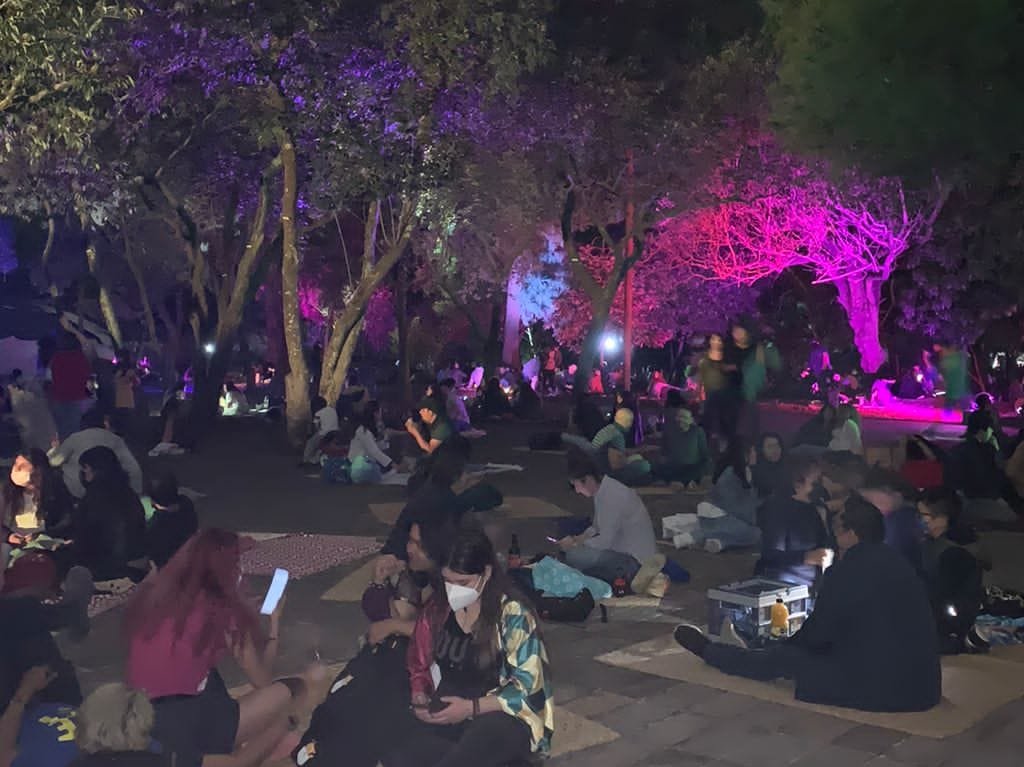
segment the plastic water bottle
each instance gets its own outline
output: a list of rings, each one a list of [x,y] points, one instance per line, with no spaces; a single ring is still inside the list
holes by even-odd
[[[787,636],[789,632],[789,611],[784,602],[782,597],[778,597],[774,605],[772,605],[770,612],[770,632],[773,637],[780,637]]]

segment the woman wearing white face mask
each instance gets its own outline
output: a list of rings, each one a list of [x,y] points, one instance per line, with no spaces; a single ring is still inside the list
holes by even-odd
[[[6,553],[9,547],[21,547],[43,533],[56,539],[70,533],[72,514],[72,500],[59,472],[51,468],[44,451],[32,448],[17,455],[0,498],[0,524],[2,528],[2,542]]]
[[[547,655],[535,615],[525,601],[516,596],[496,560],[493,545],[481,531],[462,531],[454,542],[447,567],[442,570],[446,590],[426,605],[417,622],[408,658],[414,714],[419,721],[397,751],[383,762],[388,767],[496,767],[529,759],[531,754],[548,751],[553,730],[553,702],[549,683]]]

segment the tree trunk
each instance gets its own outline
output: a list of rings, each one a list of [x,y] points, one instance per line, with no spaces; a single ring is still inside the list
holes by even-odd
[[[493,375],[501,361],[503,341],[502,336],[502,319],[506,309],[499,300],[492,305],[488,333],[484,343],[483,358],[485,373],[485,377]]]
[[[624,283],[623,365],[623,390],[631,391],[632,375],[633,331],[633,269],[631,264],[625,274]],[[625,228],[625,258],[630,265],[634,256],[635,193],[634,188],[634,162],[632,149],[626,149],[627,166]]]
[[[364,238],[364,250],[358,283],[342,312],[335,317],[324,351],[319,392],[328,403],[337,401],[343,387],[359,335],[367,306],[377,288],[405,252],[411,234],[414,215],[414,205],[406,200],[392,230],[394,238],[388,245],[382,257],[374,263],[373,258],[381,232],[379,221],[381,206],[379,202],[373,203],[366,224]]]
[[[87,262],[90,273],[97,282],[99,289],[99,304],[108,330],[118,350],[122,347],[122,334],[110,294],[106,287],[100,271],[99,255],[92,237],[87,234],[86,251]]]
[[[876,277],[854,276],[835,281],[838,294],[838,300],[846,311],[856,347],[860,353],[862,370],[870,374],[878,371],[887,359],[887,353],[880,341],[879,314],[882,280]]]
[[[298,247],[296,226],[297,206],[297,165],[294,145],[289,135],[281,130],[279,139],[283,173],[281,223],[283,253],[281,270],[283,323],[289,370],[285,379],[286,422],[289,441],[294,447],[300,447],[308,435],[311,418],[309,391],[309,373],[303,348],[302,322],[299,308],[298,285],[300,258]]]
[[[507,365],[518,367],[521,363],[520,354],[521,324],[521,308],[519,302],[520,285],[514,270],[509,275],[507,283],[505,312],[502,357],[502,361]]]
[[[124,257],[134,278],[139,294],[150,342],[155,347],[159,345],[156,332],[155,319],[145,282],[144,276],[135,259],[130,240],[127,234],[124,234]]]
[[[600,354],[600,347],[610,312],[611,300],[605,300],[601,297],[592,297],[592,318],[586,335],[582,344],[574,386],[576,392],[584,392],[588,390],[591,377]]]
[[[406,267],[402,264],[398,266],[396,278],[395,309],[397,327],[400,392],[403,405],[411,405],[413,396],[412,390],[409,334],[408,297],[408,275]]]
[[[47,290],[52,298],[56,299],[59,293],[49,268],[49,260],[52,253],[55,237],[56,224],[49,203],[44,203],[47,214],[47,236],[41,256],[41,265],[44,279],[47,285]]]

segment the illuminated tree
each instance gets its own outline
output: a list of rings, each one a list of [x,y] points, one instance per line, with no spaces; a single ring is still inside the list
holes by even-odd
[[[786,155],[774,155],[770,142],[748,145],[708,186],[722,202],[695,215],[682,216],[664,226],[663,245],[678,250],[695,275],[703,279],[749,285],[795,266],[810,269],[816,282],[835,285],[840,304],[845,308],[864,371],[875,372],[887,358],[878,333],[881,289],[908,250],[931,239],[935,222],[948,196],[948,190],[940,187],[932,196],[909,198],[899,179],[869,179],[850,172],[836,183]]]

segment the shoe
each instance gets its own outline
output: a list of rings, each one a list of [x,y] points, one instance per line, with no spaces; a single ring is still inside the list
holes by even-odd
[[[61,603],[74,608],[73,617],[68,627],[70,637],[77,641],[83,640],[89,633],[91,626],[88,610],[95,588],[91,573],[86,567],[74,566],[69,571],[62,585],[62,594]]]
[[[663,572],[657,572],[650,581],[643,593],[647,596],[658,599],[664,598],[670,584],[670,579]]]
[[[683,623],[676,627],[673,633],[674,640],[681,646],[701,658],[710,641],[700,628],[691,624]]]
[[[632,580],[630,585],[631,589],[634,594],[642,594],[646,593],[654,577],[659,574],[665,566],[666,558],[664,554],[657,553],[644,562]]]
[[[726,517],[726,512],[720,508],[709,502],[703,501],[698,504],[697,509],[697,516],[700,518],[711,519]]]
[[[724,547],[721,540],[716,538],[710,538],[705,541],[704,548],[706,552],[713,554],[721,553]]]
[[[979,634],[976,628],[972,627],[964,638],[963,643],[965,652],[969,654],[987,654],[991,647],[990,643]]]
[[[676,535],[673,538],[673,543],[676,549],[690,547],[696,544],[696,540],[692,533],[688,532],[684,532]]]
[[[728,617],[722,621],[719,641],[723,644],[740,647],[744,649],[748,648],[746,641],[737,633],[733,623]]]

